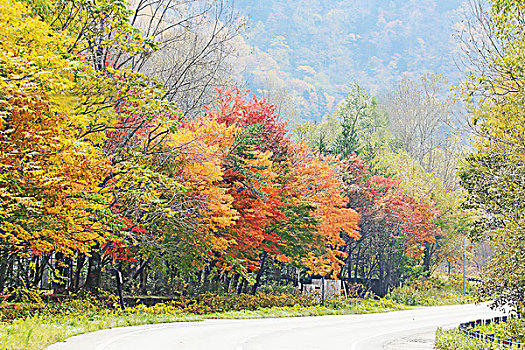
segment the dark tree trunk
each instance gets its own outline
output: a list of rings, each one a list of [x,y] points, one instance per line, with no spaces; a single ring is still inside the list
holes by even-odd
[[[97,293],[100,286],[101,272],[101,252],[97,249],[91,253],[91,255],[88,260],[88,270],[86,280],[84,287],[87,291],[93,292]]]
[[[228,273],[225,273],[224,276],[223,289],[225,293],[227,293],[229,292],[230,278],[228,277]]]
[[[232,280],[231,287],[232,292],[236,292],[239,282],[240,276],[239,274],[235,274]]]
[[[208,287],[209,283],[208,284],[209,271],[210,271],[209,267],[204,266],[201,276],[201,284],[200,289],[203,293],[208,291]]]
[[[5,283],[7,275],[7,268],[9,264],[9,254],[7,250],[2,250],[0,254],[0,292],[1,294],[5,286]]]
[[[249,284],[247,279],[244,279],[243,282],[241,290],[241,293],[247,294],[248,292]]]
[[[85,258],[86,258],[84,254],[82,254],[78,256],[76,266],[75,272],[71,286],[70,290],[73,292],[77,292],[79,290],[80,284],[81,272],[85,262]]]
[[[263,252],[261,258],[259,270],[257,272],[256,279],[254,284],[252,287],[251,295],[255,295],[258,287],[259,287],[261,278],[264,271],[267,254],[266,252]]]
[[[430,272],[431,265],[433,252],[433,249],[431,244],[426,244],[424,251],[424,258],[423,262],[424,272],[428,273],[429,272]]]
[[[148,271],[146,267],[147,263],[141,270],[139,276],[140,276],[139,293],[142,295],[147,295],[147,287]]]
[[[13,286],[13,280],[12,276],[15,262],[15,257],[13,256],[9,256],[8,259],[8,266],[5,275],[4,283],[4,287],[9,287],[9,285],[7,283],[9,277],[11,276],[10,281],[11,282],[10,285]]]
[[[244,282],[245,281],[244,277],[241,276],[239,279],[237,287],[237,294],[241,294],[243,290]]]
[[[354,272],[354,277],[357,281],[357,279],[359,276],[360,257],[360,255],[361,252],[358,246],[357,250],[357,253],[355,261]]]
[[[122,274],[119,268],[116,268],[115,271],[115,275],[117,288],[117,292],[119,297],[119,303],[122,311],[126,310],[125,309],[125,306],[123,296],[123,283]]]
[[[35,269],[33,281],[32,285],[37,288],[42,279],[44,271],[48,263],[50,256],[51,255],[43,255],[37,262]]]
[[[149,261],[146,258],[145,260],[141,260],[141,262],[138,268],[133,272],[128,280],[127,285],[127,287],[125,283],[125,289],[129,289],[132,288],[132,285],[135,284],[140,288],[141,283],[142,279],[142,274],[144,270],[145,268],[146,270]],[[137,277],[141,277],[140,278],[138,282],[136,281]]]
[[[348,246],[348,254],[346,262],[346,266],[347,274],[348,274],[347,278],[349,281],[352,277],[352,257],[353,251],[352,246],[350,243]]]
[[[64,257],[63,253],[55,253],[55,271],[59,274],[56,276],[53,289],[55,294],[61,294],[65,293],[66,289],[66,281],[67,267],[65,266],[67,262]]]

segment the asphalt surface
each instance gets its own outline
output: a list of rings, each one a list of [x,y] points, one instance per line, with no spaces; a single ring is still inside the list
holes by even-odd
[[[483,304],[421,308],[380,314],[309,317],[247,320],[206,320],[202,322],[180,323],[138,326],[105,330],[73,337],[64,342],[53,345],[47,350],[180,350],[210,349],[215,350],[274,350],[309,349],[388,350],[433,349],[433,335],[437,327],[455,327],[461,322],[501,315]]]

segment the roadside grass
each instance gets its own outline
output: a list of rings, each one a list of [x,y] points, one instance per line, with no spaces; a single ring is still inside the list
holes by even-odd
[[[169,304],[159,304],[150,307],[141,305],[132,308],[128,308],[124,311],[103,309],[81,303],[73,307],[69,306],[67,311],[55,314],[44,311],[25,318],[19,318],[8,322],[0,323],[0,349],[5,350],[21,349],[41,350],[52,344],[63,341],[67,338],[77,335],[104,329],[148,324],[199,321],[206,319],[242,319],[337,315],[385,312],[405,309],[405,306],[385,299],[377,300],[362,300],[356,299],[346,300],[339,298],[327,302],[325,307],[321,306],[290,306],[263,308],[252,310],[229,311],[198,315],[182,312]],[[82,305],[86,306],[86,310],[76,309]]]
[[[83,317],[80,315],[71,315],[62,317],[38,315],[32,316],[23,320],[15,320],[10,323],[0,324],[0,349],[5,350],[9,350],[14,349],[19,350],[41,350],[52,344],[63,341],[67,338],[77,335],[104,329],[137,325],[191,321],[198,321],[202,319],[194,315],[160,315],[127,313],[121,314],[112,312],[106,314]]]
[[[229,294],[207,294],[194,298],[185,298],[148,306],[140,304],[122,311],[117,308],[118,303],[114,296],[109,296],[102,301],[93,296],[87,296],[56,302],[43,303],[38,295],[32,295],[30,291],[24,291],[23,303],[0,303],[0,350],[24,349],[41,350],[54,343],[63,341],[72,336],[104,329],[119,327],[150,324],[195,321],[206,319],[248,319],[360,314],[386,312],[406,309],[410,306],[428,306],[458,304],[474,301],[470,296],[462,297],[458,279],[438,277],[431,280],[417,280],[401,288],[395,289],[384,299],[337,297],[327,301],[325,306],[321,306],[313,299],[305,296],[285,293],[260,293],[256,296]],[[446,347],[452,344],[463,344],[466,340],[455,336],[454,331],[440,331],[439,337],[442,350],[485,349],[485,347],[470,347],[470,342],[463,347]]]
[[[354,299],[349,299],[348,301],[336,300],[328,301],[325,306],[303,306],[281,307],[263,308],[256,310],[229,311],[204,315],[203,318],[212,319],[244,319],[267,318],[298,317],[334,315],[344,315],[387,312],[408,309],[405,305],[400,304],[384,299],[376,300]]]
[[[435,344],[435,348],[439,350],[489,350],[494,349],[494,344],[489,344],[475,339],[469,338],[461,334],[458,328],[450,330],[445,330],[438,328],[436,332]]]
[[[456,328],[451,330],[446,330],[438,329],[436,333],[436,339],[435,344],[437,349],[442,350],[486,350],[504,348],[508,348],[508,346],[503,347],[503,345],[491,344],[476,339],[472,339],[465,336]],[[479,325],[473,328],[485,334],[493,334],[498,338],[511,338],[515,341],[520,342],[525,342],[525,320],[521,319],[509,318],[507,322],[493,323],[486,325]]]
[[[412,306],[437,306],[452,305],[472,303],[476,301],[474,295],[476,286],[472,283],[467,283],[465,297],[463,294],[462,277],[458,275],[443,275],[422,279],[414,280],[404,286],[395,289],[388,294],[386,298],[405,305]]]
[[[473,328],[485,334],[493,334],[499,338],[511,338],[515,341],[523,343],[525,342],[525,319],[515,318],[511,318],[509,317],[506,322],[493,323],[485,325],[479,325]]]

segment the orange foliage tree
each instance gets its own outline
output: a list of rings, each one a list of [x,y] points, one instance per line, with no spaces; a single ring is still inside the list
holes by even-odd
[[[401,270],[408,265],[407,260],[412,260],[412,266],[416,265],[424,250],[425,244],[434,242],[436,237],[443,234],[436,224],[439,213],[432,202],[428,202],[423,199],[418,201],[406,194],[400,186],[400,182],[390,177],[376,176],[371,176],[366,165],[358,156],[352,155],[340,162],[340,170],[343,175],[349,199],[349,206],[355,209],[361,216],[360,227],[361,237],[357,242],[350,241],[347,245],[347,252],[346,267],[348,278],[356,280],[362,279],[369,280],[376,278],[380,281],[379,291],[382,295],[404,275],[411,272]]]

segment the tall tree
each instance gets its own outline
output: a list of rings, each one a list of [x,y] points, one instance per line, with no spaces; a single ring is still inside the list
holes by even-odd
[[[472,123],[479,135],[475,150],[466,158],[460,173],[462,186],[468,191],[467,207],[477,210],[479,220],[474,230],[478,236],[492,239],[495,249],[495,254],[487,269],[484,284],[481,290],[483,295],[497,296],[495,305],[507,304],[523,315],[525,302],[523,295],[525,280],[514,272],[523,270],[523,261],[520,257],[524,252],[522,244],[516,243],[522,240],[523,222],[523,183],[524,173],[523,150],[524,100],[525,92],[523,88],[525,80],[524,70],[525,38],[524,31],[525,23],[522,15],[523,5],[520,1],[506,0],[489,1],[489,8],[485,8],[481,2],[474,2],[472,8],[474,17],[463,34],[466,49],[464,57],[472,73],[463,86],[465,99],[471,109]]]
[[[333,151],[345,157],[354,154],[361,154],[371,147],[374,137],[378,137],[380,132],[384,132],[387,125],[387,117],[385,113],[380,111],[375,98],[369,95],[369,93],[358,84],[354,83],[351,90],[343,102],[338,106],[335,114],[341,123],[341,129],[339,134],[332,147]]]

